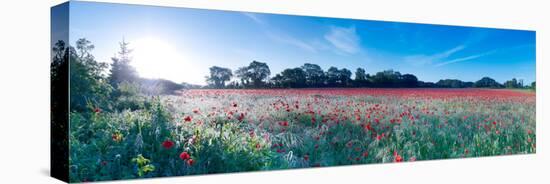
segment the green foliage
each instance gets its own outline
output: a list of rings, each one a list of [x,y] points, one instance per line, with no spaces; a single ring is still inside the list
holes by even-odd
[[[135,82],[131,82],[123,81],[117,85],[117,89],[115,92],[116,95],[113,95],[114,102],[113,105],[115,109],[121,111],[127,109],[134,110],[143,109],[149,107],[150,103],[146,99],[141,93],[141,87],[139,83]]]
[[[85,39],[79,39],[76,46],[77,50],[70,48],[69,50],[70,70],[70,104],[71,110],[81,112],[86,110],[89,103],[93,104],[100,108],[107,109],[109,108],[109,98],[112,88],[105,79],[103,72],[106,67],[106,63],[101,63],[96,61],[90,52],[94,47],[91,42]]]
[[[145,175],[147,173],[151,172],[155,170],[155,166],[150,164],[151,161],[140,154],[138,156],[132,159],[132,162],[136,164],[137,169],[137,173],[139,177],[141,177]]]

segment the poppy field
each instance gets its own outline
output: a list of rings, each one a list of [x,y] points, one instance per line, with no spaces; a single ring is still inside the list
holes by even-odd
[[[183,90],[173,95],[167,95],[143,97],[144,109],[109,112],[91,106],[88,113],[70,113],[70,170],[71,180],[76,182],[121,179],[270,170],[378,163],[407,162],[427,160],[536,153],[535,104],[535,93],[527,90],[483,89],[416,89],[341,88],[337,89],[261,89],[241,90],[219,89],[201,89]]]

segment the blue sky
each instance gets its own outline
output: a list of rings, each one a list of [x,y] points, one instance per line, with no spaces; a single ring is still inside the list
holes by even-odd
[[[416,75],[420,80],[434,82],[446,78],[474,81],[486,76],[492,77],[500,82],[514,78],[523,79],[526,84],[535,80],[535,31],[527,31],[419,24],[328,18],[191,9],[84,2],[71,2],[70,27],[70,39],[72,44],[79,38],[85,37],[97,47],[93,52],[99,62],[109,62],[118,49],[118,43],[124,38],[134,50],[135,65],[139,73],[146,77],[157,78],[165,78],[178,82],[187,82],[204,85],[204,76],[208,75],[209,67],[215,65],[230,68],[234,70],[255,60],[268,63],[273,76],[286,68],[299,67],[306,62],[318,64],[326,71],[330,66],[344,67],[354,71],[358,67],[365,68],[369,74],[388,69]]]

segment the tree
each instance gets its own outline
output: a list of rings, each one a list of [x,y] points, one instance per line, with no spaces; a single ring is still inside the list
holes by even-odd
[[[326,73],[327,81],[327,85],[331,87],[333,87],[337,86],[339,78],[339,72],[338,68],[334,67],[330,67],[327,71]]]
[[[128,48],[129,43],[124,40],[119,43],[120,47],[120,50],[115,57],[110,58],[112,59],[109,79],[109,83],[116,88],[119,83],[126,82],[132,83],[137,81],[138,77],[137,72],[134,67],[130,65],[131,59],[130,54],[132,50]]]
[[[335,67],[330,67],[327,71],[325,75],[327,76],[327,85],[331,87],[343,87],[350,86],[351,82],[351,71],[345,68],[339,69]]]
[[[401,76],[400,80],[401,85],[398,87],[406,87],[410,88],[417,87],[418,85],[418,79],[415,75],[409,74],[405,74]]]
[[[366,73],[365,69],[361,68],[357,68],[355,74],[355,78],[354,82],[355,86],[360,87],[365,87],[369,85],[369,80],[368,82],[369,75],[367,74]]]
[[[210,76],[207,76],[207,82],[214,86],[216,88],[224,88],[225,86],[225,82],[230,80],[233,75],[231,70],[227,68],[217,67],[219,66],[212,66],[214,67],[210,67]]]
[[[474,85],[475,87],[484,88],[502,88],[503,86],[499,83],[494,80],[494,79],[487,77],[483,77],[483,78],[475,82]]]
[[[84,38],[83,38],[76,40],[76,48],[78,53],[78,57],[80,58],[84,58],[90,56],[90,51],[94,49],[96,47],[92,44],[90,43],[92,42]]]
[[[445,80],[440,80],[436,83],[438,87],[447,88],[466,88],[473,87],[473,83],[471,82],[464,82],[460,80],[456,79],[443,79]]]
[[[108,108],[109,98],[112,88],[108,83],[104,75],[104,72],[107,66],[105,63],[98,63],[90,52],[94,47],[91,42],[83,38],[77,40],[76,45],[76,50],[69,48],[68,56],[70,65],[70,104],[71,110],[81,112],[86,110],[91,106],[106,108]]]
[[[367,80],[367,75],[365,69],[361,68],[357,68],[355,74],[355,80],[358,81],[362,81]]]
[[[256,88],[264,86],[269,78],[269,76],[271,73],[269,67],[266,63],[259,62],[257,61],[253,61],[247,66],[239,68],[236,72],[237,77],[239,77],[243,86],[247,87],[248,86],[252,86]]]
[[[305,87],[306,85],[306,72],[300,68],[294,68],[292,69],[286,69],[282,72],[281,73],[282,85],[283,87],[298,88]]]
[[[310,87],[322,87],[324,84],[325,77],[325,73],[324,72],[320,66],[315,64],[306,63],[300,68],[305,72],[306,78],[306,85]]]
[[[281,74],[277,74],[269,80],[271,81],[273,87],[280,88],[280,87],[284,87],[284,79],[282,75]]]
[[[248,69],[248,67],[239,67],[235,72],[236,76],[239,78],[240,78],[241,84],[244,88],[245,87],[249,86],[251,79],[251,74]]]
[[[346,87],[351,85],[351,78],[352,72],[349,70],[345,68],[342,68],[339,72],[339,79],[340,85]]]
[[[535,81],[531,83],[531,89],[536,90],[536,82]]]
[[[518,82],[514,77],[512,80],[509,80],[507,81],[503,84],[505,88],[521,88],[519,83]]]
[[[386,71],[378,72],[373,76],[372,75],[371,79],[373,83],[376,87],[399,87],[399,83],[401,78],[401,74],[399,72],[391,70],[384,70]]]
[[[265,84],[265,81],[269,76],[271,74],[268,65],[265,63],[260,62],[256,61],[254,61],[247,67],[250,75],[250,79],[252,80],[252,85],[255,87],[260,87]]]

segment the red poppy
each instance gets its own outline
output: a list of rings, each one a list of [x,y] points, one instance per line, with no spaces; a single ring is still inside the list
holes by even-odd
[[[378,140],[381,140],[384,136],[384,134],[383,132],[380,136],[380,134],[376,136],[377,141]]]
[[[398,154],[396,153],[398,152],[394,152],[394,158],[395,156],[394,161],[395,162],[402,162],[403,160],[403,158]]]
[[[372,131],[373,129],[370,122],[364,127],[369,131]]]
[[[189,122],[193,119],[189,116],[186,116],[184,119],[185,122]]]
[[[492,124],[495,125],[498,123],[495,121],[493,121]]]
[[[304,156],[304,160],[307,161],[309,160],[309,155],[307,154],[305,155]]]
[[[283,121],[279,122],[280,127],[281,126],[286,126],[284,127],[288,126],[288,121]]]
[[[188,159],[187,162],[188,165],[192,166],[194,164],[194,160],[192,159]]]
[[[179,157],[181,158],[179,159],[185,160],[190,159],[190,154],[186,152],[182,152]]]
[[[240,121],[242,121],[244,119],[244,115],[242,112],[237,119]]]
[[[174,144],[174,142],[170,140],[165,140],[162,144],[163,147],[167,149],[170,149]]]
[[[102,110],[100,108],[96,107],[94,110],[95,113],[100,113]]]

